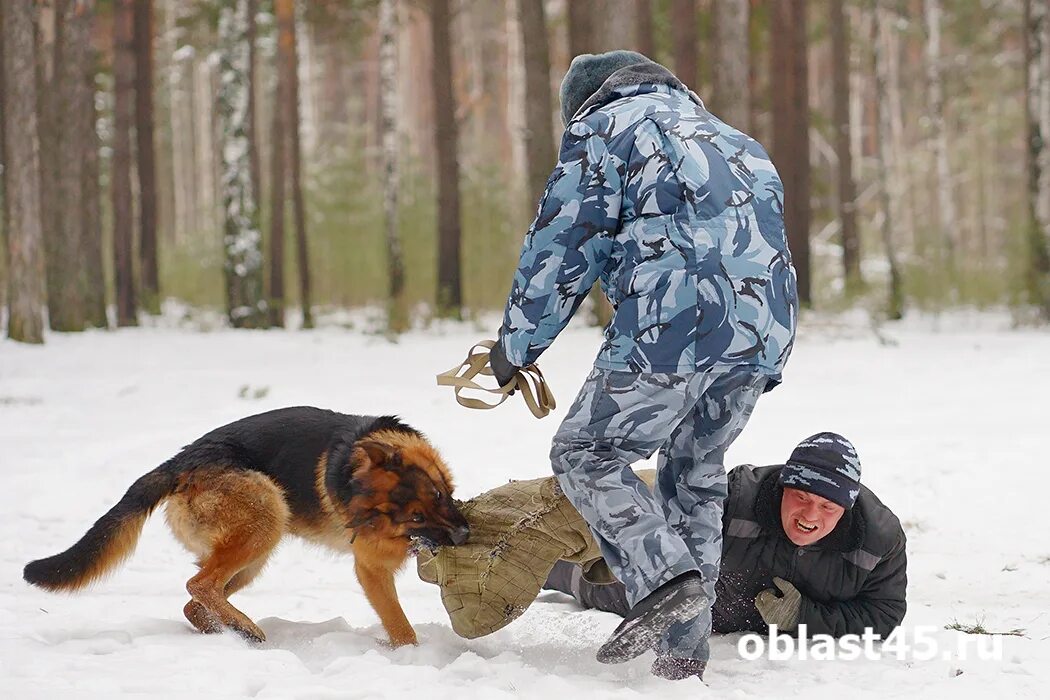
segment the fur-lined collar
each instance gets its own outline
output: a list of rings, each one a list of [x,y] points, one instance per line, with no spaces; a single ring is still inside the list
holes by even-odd
[[[587,99],[574,114],[570,122],[607,103],[626,96],[625,89],[643,84],[664,85],[687,93],[693,101],[703,107],[703,101],[668,69],[656,62],[643,62],[623,67],[611,74],[596,92]]]
[[[759,485],[754,510],[757,522],[766,529],[772,532],[794,546],[783,529],[780,516],[783,488],[779,482],[780,469],[774,469],[762,479]],[[866,522],[859,508],[855,507],[845,513],[831,533],[809,547],[816,549],[824,549],[832,551],[847,552],[857,549],[863,545],[866,527]]]

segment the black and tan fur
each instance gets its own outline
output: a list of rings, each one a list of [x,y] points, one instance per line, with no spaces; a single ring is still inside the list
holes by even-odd
[[[251,416],[212,431],[186,447],[172,459],[138,479],[116,505],[100,518],[76,544],[61,554],[29,563],[24,570],[25,581],[52,591],[78,591],[108,572],[132,554],[146,517],[165,501],[167,521],[176,538],[198,558],[199,571],[186,583],[191,599],[183,609],[188,620],[202,633],[231,628],[251,640],[264,640],[263,630],[228,601],[228,596],[252,582],[284,535],[293,534],[336,550],[353,553],[356,575],[394,646],[416,643],[416,636],[399,603],[393,577],[406,560],[414,537],[438,545],[461,544],[468,536],[467,522],[450,499],[453,487],[449,473],[439,454],[421,434],[394,417],[353,416],[310,407],[294,407]]]

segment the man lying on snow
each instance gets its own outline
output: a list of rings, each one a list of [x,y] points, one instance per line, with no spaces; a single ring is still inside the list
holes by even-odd
[[[863,634],[867,627],[885,638],[900,623],[906,612],[906,568],[905,535],[897,517],[860,481],[860,463],[852,443],[837,434],[822,432],[807,439],[796,447],[785,465],[737,467],[730,472],[723,516],[722,567],[712,611],[714,632],[767,631],[770,624],[790,633],[805,623],[808,634]],[[443,602],[457,634],[471,639],[497,631],[517,617],[532,603],[542,587],[569,593],[585,606],[624,615],[629,608],[623,584],[613,579],[587,526],[551,478],[512,482],[476,497],[461,507],[472,529],[469,543],[419,556],[419,574],[423,580],[440,585]],[[655,473],[650,470],[638,473],[651,487]]]

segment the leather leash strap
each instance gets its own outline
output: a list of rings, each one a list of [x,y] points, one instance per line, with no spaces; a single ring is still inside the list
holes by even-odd
[[[447,371],[437,375],[437,385],[454,387],[456,402],[465,407],[475,409],[491,409],[502,404],[514,389],[521,393],[531,413],[538,418],[546,417],[556,406],[556,401],[537,365],[531,364],[519,370],[512,381],[496,389],[485,388],[473,380],[477,375],[494,376],[489,364],[489,352],[496,342],[492,340],[483,340],[474,345],[463,363]],[[462,390],[475,390],[500,395],[499,401],[494,404],[475,398],[461,395]]]

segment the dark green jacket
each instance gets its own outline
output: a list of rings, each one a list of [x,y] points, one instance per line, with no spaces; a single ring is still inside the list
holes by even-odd
[[[807,634],[862,634],[867,626],[884,637],[900,624],[906,612],[906,538],[898,518],[864,485],[853,509],[845,514],[834,531],[816,544],[798,548],[787,538],[780,521],[782,490],[777,480],[780,466],[756,467],[745,465],[731,470],[723,518],[723,554],[712,621],[716,632],[752,631],[765,633],[768,629],[754,605],[754,597],[762,590],[773,587],[773,576],[790,581],[803,595],[799,622],[807,625]]]

